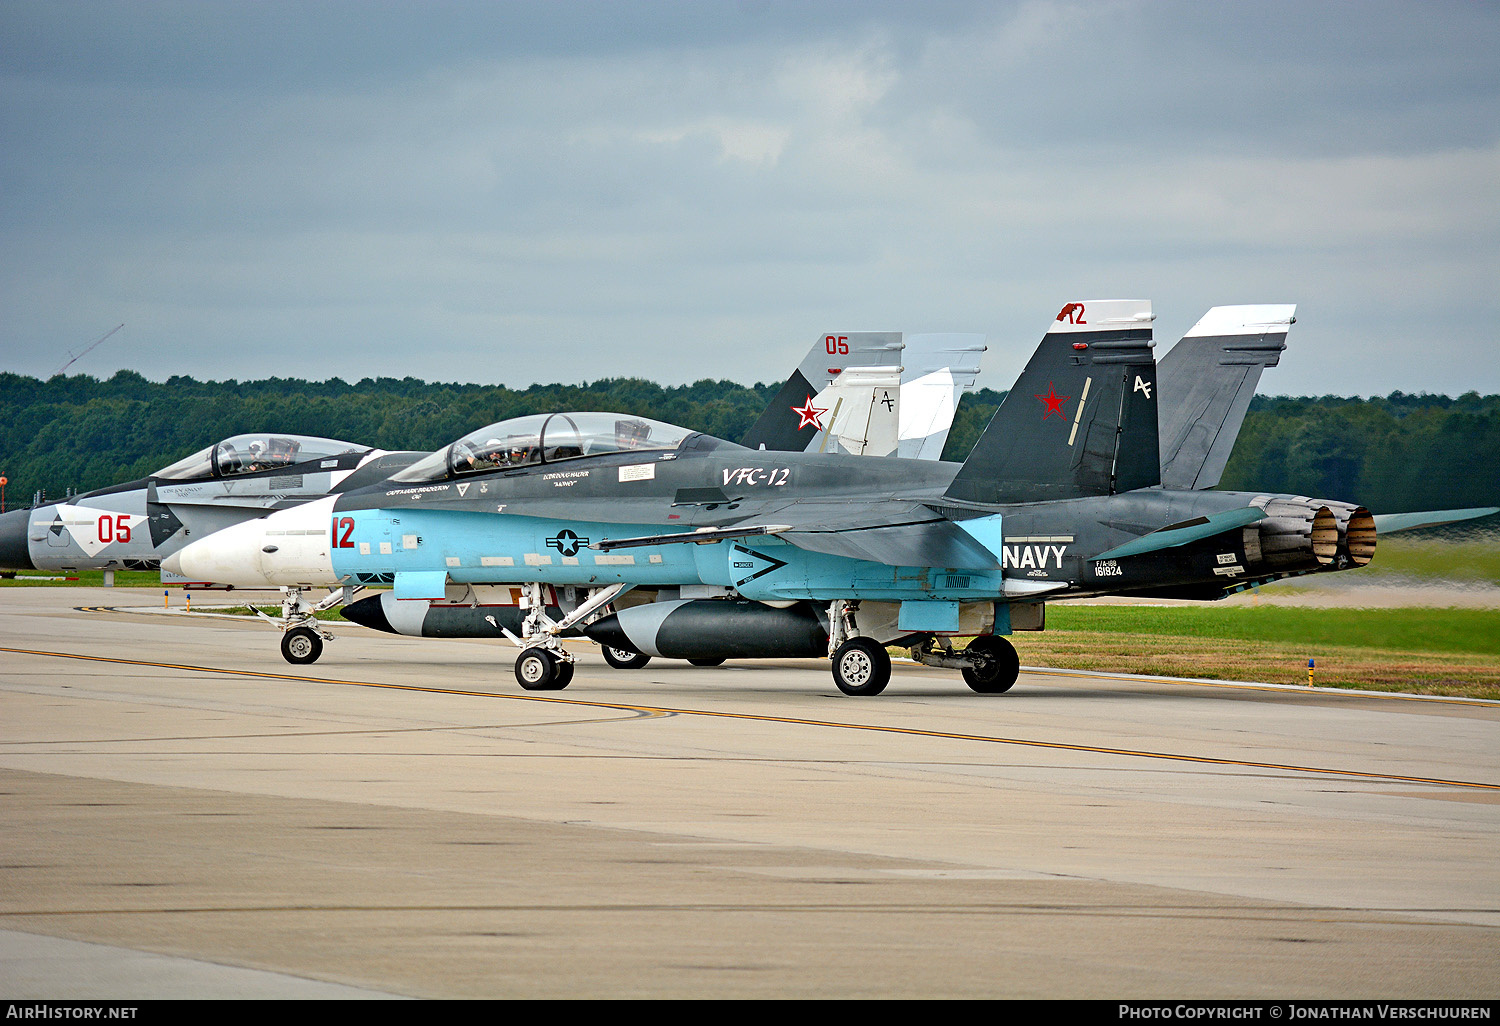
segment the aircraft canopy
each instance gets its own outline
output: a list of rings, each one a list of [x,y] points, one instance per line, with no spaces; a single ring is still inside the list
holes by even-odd
[[[470,433],[397,474],[392,480],[403,482],[429,481],[533,464],[547,463],[626,451],[655,451],[676,449],[694,431],[630,414],[591,412],[570,412],[527,416],[499,422]]]
[[[352,452],[360,453],[369,451],[370,447],[344,441],[311,436],[259,433],[249,433],[233,436],[201,450],[155,472],[152,477],[179,480],[204,479],[212,477],[229,477],[286,467]]]

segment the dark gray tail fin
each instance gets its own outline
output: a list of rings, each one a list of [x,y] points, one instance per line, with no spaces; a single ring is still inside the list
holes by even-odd
[[[1016,503],[1110,494],[1158,484],[1160,476],[1151,304],[1146,301],[1093,301],[1066,304],[981,436],[946,494],[954,499],[990,503]]]
[[[1295,310],[1294,305],[1215,306],[1158,363],[1160,422],[1160,462],[1163,486],[1175,489],[1206,489],[1218,485],[1264,368],[1277,366]]]

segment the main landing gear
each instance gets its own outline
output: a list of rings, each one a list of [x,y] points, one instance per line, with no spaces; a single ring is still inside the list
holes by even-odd
[[[858,602],[835,600],[829,608],[829,646],[835,685],[846,695],[861,697],[878,695],[886,688],[891,676],[891,662],[883,643],[872,637],[860,634],[856,619],[859,607]],[[976,637],[963,650],[955,650],[947,638],[929,635],[911,650],[912,658],[924,664],[960,669],[965,682],[977,694],[998,694],[1009,691],[1019,676],[1019,658],[1012,644],[1002,635],[983,635]]]

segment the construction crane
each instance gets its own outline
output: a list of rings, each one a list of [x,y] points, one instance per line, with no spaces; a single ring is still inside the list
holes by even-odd
[[[76,355],[69,351],[70,359],[58,370],[51,376],[55,377],[60,375],[65,371],[75,362],[101,344],[111,336],[126,326],[122,323],[111,330]]]

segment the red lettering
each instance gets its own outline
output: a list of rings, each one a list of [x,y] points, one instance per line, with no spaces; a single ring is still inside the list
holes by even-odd
[[[99,518],[96,529],[98,541],[102,544],[108,544],[114,540],[114,522],[111,516],[106,515]]]

